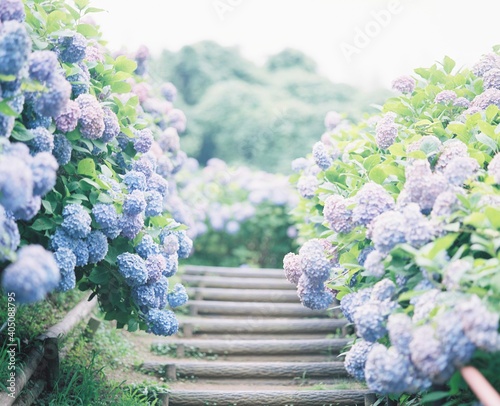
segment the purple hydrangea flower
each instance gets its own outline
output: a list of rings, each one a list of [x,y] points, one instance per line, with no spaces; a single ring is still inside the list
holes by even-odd
[[[463,329],[461,319],[457,312],[451,311],[443,314],[437,319],[436,334],[436,338],[440,341],[445,352],[448,355],[449,361],[454,367],[459,367],[463,366],[470,361],[476,348],[475,344],[468,338]]]
[[[317,239],[307,241],[300,249],[299,254],[301,261],[301,267],[304,274],[314,283],[320,284],[326,281],[329,277],[332,266],[326,256],[323,244]]]
[[[170,126],[175,128],[180,133],[184,132],[186,128],[186,124],[187,120],[185,115],[184,112],[178,109],[173,109],[168,112],[167,118]]]
[[[301,157],[302,158],[298,158],[292,161],[291,165],[292,171],[296,173],[300,172],[304,170],[310,166],[310,162],[305,158]]]
[[[83,137],[90,139],[97,139],[101,138],[105,130],[104,117],[104,113],[97,99],[93,96],[89,94],[82,94],[76,99],[81,111],[81,115],[79,119],[80,130]]]
[[[401,354],[408,355],[410,354],[409,346],[412,338],[413,324],[411,318],[407,315],[403,313],[396,313],[392,314],[388,317],[387,326],[388,332],[391,343]]]
[[[168,127],[160,136],[158,142],[159,145],[164,152],[177,152],[180,148],[180,139],[178,133],[176,129],[172,127]]]
[[[401,76],[395,79],[392,83],[392,89],[396,91],[398,91],[404,94],[409,94],[413,93],[414,90],[416,85],[416,81],[410,76],[408,76],[404,75],[406,76]]]
[[[452,90],[442,90],[442,91],[438,93],[435,97],[434,102],[437,104],[449,104],[449,103],[454,101],[457,97],[456,93]]]
[[[453,102],[453,106],[457,107],[468,108],[469,108],[470,104],[470,101],[464,97],[459,97]]]
[[[452,160],[446,167],[444,171],[444,176],[451,185],[457,186],[461,186],[468,180],[472,178],[479,169],[479,164],[475,159],[466,157],[459,157]]]
[[[322,170],[326,170],[332,165],[333,161],[332,156],[328,152],[325,144],[321,142],[318,142],[314,144],[312,152],[313,158],[315,162]]]
[[[385,271],[385,267],[383,263],[385,256],[378,251],[373,249],[367,256],[363,266],[364,266],[367,274],[374,277],[380,278],[384,275]]]
[[[160,193],[155,191],[146,192],[145,196],[147,205],[145,213],[146,217],[153,217],[161,215],[163,211],[163,197]]]
[[[46,90],[37,94],[37,98],[34,107],[39,114],[49,117],[58,117],[64,110],[71,96],[71,86],[64,76],[56,72],[52,77],[50,81],[46,83]]]
[[[152,145],[153,141],[153,135],[150,129],[146,128],[135,133],[135,137],[133,140],[135,150],[140,153],[147,153],[150,149]]]
[[[365,340],[369,342],[375,342],[387,334],[386,323],[388,315],[388,309],[386,305],[379,302],[374,302],[370,301],[356,308],[353,317],[357,334]]]
[[[382,186],[372,182],[369,182],[360,189],[354,198],[357,205],[353,208],[353,220],[356,224],[367,225],[380,214],[394,209],[395,205],[394,199],[392,197]]]
[[[490,54],[486,54],[482,56],[480,60],[472,67],[472,71],[476,76],[481,77],[487,72],[492,69],[496,68],[500,68],[500,56],[491,52]]]
[[[146,260],[146,267],[148,271],[148,283],[152,283],[157,281],[161,278],[163,273],[167,269],[167,264],[166,260],[164,256],[160,254],[154,254],[148,256]]]
[[[493,105],[500,107],[500,89],[491,88],[486,90],[482,93],[476,96],[471,103],[469,110],[476,108],[481,110],[485,110],[488,106]]]
[[[161,196],[165,197],[168,193],[168,182],[158,174],[153,174],[149,180],[148,179],[147,190],[148,192],[154,191],[158,192]]]
[[[382,214],[375,219],[372,225],[372,240],[377,251],[378,251],[382,254],[387,254],[397,245],[405,242],[406,222],[405,218],[401,213],[394,211],[389,211]]]
[[[357,309],[361,306],[369,301],[371,297],[372,288],[365,288],[367,289],[362,289],[357,292],[350,293],[346,295],[341,299],[340,306],[341,311],[350,323],[354,323],[354,315]]]
[[[418,204],[423,212],[429,212],[432,208],[438,196],[448,188],[448,183],[444,177],[444,176],[438,173],[432,173],[429,162],[426,160],[415,160],[406,170],[406,183],[404,189],[408,195],[410,201]],[[448,164],[445,163],[446,159],[442,161],[443,167]]]
[[[452,139],[447,141],[443,144],[441,149],[441,153],[435,166],[435,171],[444,171],[447,166],[455,159],[461,157],[468,157],[467,147],[464,143],[456,139]]]
[[[60,132],[66,133],[70,132],[76,129],[81,113],[80,108],[77,102],[70,100],[67,104],[65,108],[60,115],[55,118],[56,127]]]
[[[299,192],[302,197],[306,199],[311,199],[315,196],[315,192],[319,185],[319,182],[316,176],[310,175],[302,175],[298,181],[297,186]]]
[[[351,199],[346,199],[338,195],[332,195],[327,198],[324,205],[323,214],[331,229],[338,233],[347,233],[351,231],[354,226],[352,218],[352,210],[347,207],[353,203]]]
[[[419,204],[412,203],[403,208],[403,215],[406,223],[405,232],[405,241],[414,247],[419,248],[429,242],[434,236],[434,230],[430,221],[421,213]]]
[[[338,113],[335,111],[331,111],[326,114],[324,121],[324,125],[328,131],[332,131],[340,124],[342,120],[342,116]]]

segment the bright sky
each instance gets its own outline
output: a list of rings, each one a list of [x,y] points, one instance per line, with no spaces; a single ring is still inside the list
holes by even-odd
[[[226,0],[92,0],[92,5],[109,11],[94,17],[101,25],[111,48],[115,50],[125,45],[130,51],[145,43],[155,55],[165,48],[176,51],[185,45],[208,39],[227,46],[238,46],[243,55],[258,63],[262,63],[266,57],[288,47],[299,48],[318,62],[321,72],[336,82],[344,82],[365,86],[388,86],[395,77],[412,72],[413,68],[427,66],[447,55],[456,60],[458,66],[473,64],[480,55],[491,50],[492,46],[500,42],[500,2],[493,0]]]

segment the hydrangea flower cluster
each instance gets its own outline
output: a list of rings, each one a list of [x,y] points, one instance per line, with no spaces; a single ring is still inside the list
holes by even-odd
[[[495,298],[497,294],[488,270],[497,269],[500,265],[495,248],[489,249],[476,242],[489,240],[499,232],[497,217],[500,206],[500,159],[493,142],[498,121],[494,112],[500,105],[500,57],[495,53],[483,57],[473,70],[459,72],[471,83],[477,81],[479,87],[474,91],[456,81],[449,58],[440,72],[453,87],[429,94],[429,89],[441,89],[444,82],[432,74],[434,68],[415,70],[421,78],[417,81],[398,78],[393,87],[405,96],[391,99],[382,109],[384,115],[321,135],[323,145],[335,145],[341,152],[341,165],[330,165],[324,178],[312,169],[312,156],[295,160],[293,179],[303,198],[295,212],[302,238],[307,241],[297,255],[290,253],[283,259],[286,279],[298,285],[297,293],[305,298],[302,303],[313,308],[324,299],[323,290],[317,289],[315,297],[307,295],[314,285],[304,268],[303,254],[319,265],[326,264],[312,247],[317,246],[318,237],[329,240],[339,262],[330,268],[330,279],[321,286],[334,291],[346,319],[353,324],[359,337],[345,357],[345,367],[351,375],[366,382],[370,389],[381,394],[417,393],[447,383],[460,367],[476,359],[496,359],[494,353],[500,350],[499,313]],[[314,180],[314,187],[305,188],[307,176]],[[324,275],[322,266],[318,266],[316,276]],[[337,268],[350,270],[342,275]]]

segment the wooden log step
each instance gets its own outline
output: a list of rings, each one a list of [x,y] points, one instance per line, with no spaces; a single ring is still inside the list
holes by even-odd
[[[260,289],[233,289],[211,288],[199,288],[188,288],[187,290],[190,297],[199,300],[237,301],[252,302],[264,302],[287,303],[298,303],[299,301],[296,291],[292,290]]]
[[[180,324],[186,337],[190,336],[189,332],[194,333],[228,334],[243,333],[277,334],[282,333],[306,334],[319,333],[334,333],[339,329],[345,329],[348,323],[346,319],[332,319],[328,318],[320,319],[263,319],[259,320],[251,319],[221,319],[185,318],[180,320]]]
[[[270,278],[265,279],[263,278],[249,278],[247,279],[243,278],[207,276],[183,275],[182,280],[187,284],[203,287],[228,288],[235,289],[265,289],[296,290],[296,286],[290,283],[286,279]]]
[[[304,378],[327,377],[331,378],[348,376],[346,371],[342,362],[248,362],[202,361],[183,361],[171,363],[152,361],[141,364],[141,369],[146,372],[153,372],[162,374],[166,373],[167,378],[172,379],[185,377],[210,378],[215,378],[219,379],[226,378],[238,379],[253,378]]]
[[[235,315],[251,316],[274,317],[328,317],[330,312],[323,310],[312,310],[303,306],[298,303],[271,303],[263,302],[259,303],[251,302],[236,302],[214,301],[204,301],[190,300],[188,304],[192,316],[200,314]]]
[[[359,406],[365,404],[365,397],[369,396],[369,392],[362,390],[355,391],[351,390],[320,390],[316,391],[312,390],[304,391],[235,391],[231,392],[225,391],[204,391],[174,390],[167,395],[167,406],[201,406],[209,404],[225,406],[229,405],[248,406],[281,406],[285,405],[302,406]]]
[[[183,274],[188,275],[202,275],[221,276],[232,277],[255,278],[274,278],[285,279],[285,275],[283,269],[255,268],[232,268],[220,267],[198,266],[188,266],[184,266],[184,270]]]
[[[323,339],[301,340],[281,340],[277,339],[269,340],[203,340],[191,339],[187,340],[179,339],[177,340],[163,340],[152,343],[152,347],[161,348],[163,347],[176,348],[178,356],[184,356],[186,352],[193,351],[210,354],[247,355],[278,355],[301,354],[312,354],[323,353],[330,354],[334,353],[339,354],[348,343],[350,341],[346,339]]]

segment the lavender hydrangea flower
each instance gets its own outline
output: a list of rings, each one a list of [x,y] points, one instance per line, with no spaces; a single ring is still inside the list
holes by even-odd
[[[169,306],[172,308],[176,308],[181,306],[185,304],[188,300],[188,296],[185,287],[181,284],[175,284],[173,292],[169,293],[167,297],[168,298]]]
[[[66,206],[63,210],[63,217],[64,219],[61,225],[62,229],[71,237],[77,239],[82,238],[86,238],[90,234],[91,228],[91,217],[83,207],[83,206],[75,204],[71,204]]]
[[[463,366],[470,361],[476,348],[476,346],[472,343],[464,332],[460,316],[454,311],[443,313],[437,320],[437,323],[435,335],[440,342],[446,354],[448,355],[449,361],[454,367],[459,367]]]
[[[434,230],[429,220],[421,213],[419,204],[411,203],[406,206],[403,210],[403,214],[406,224],[404,235],[404,238],[406,242],[414,247],[419,248],[430,241],[434,235]]]
[[[356,331],[358,335],[368,342],[374,342],[383,337],[388,333],[385,324],[388,316],[387,311],[387,307],[379,302],[375,302],[369,301],[356,309],[353,315],[354,322],[356,326]]]
[[[81,113],[80,108],[77,102],[70,100],[67,104],[65,108],[60,115],[55,118],[56,127],[60,132],[66,133],[70,132],[76,129]]]
[[[377,146],[382,149],[387,149],[393,144],[397,137],[398,133],[397,125],[395,123],[395,113],[389,112],[384,115],[377,123],[375,131]]]
[[[146,192],[145,196],[147,205],[146,207],[145,214],[147,217],[153,217],[161,215],[163,211],[163,196],[159,193],[155,191]]]
[[[0,75],[11,75],[18,76],[21,70],[27,61],[31,50],[31,40],[23,24],[17,21],[5,21],[0,27]]]
[[[470,104],[470,101],[464,97],[459,97],[453,102],[453,106],[458,107],[465,108],[469,108]]]
[[[335,111],[331,111],[326,114],[324,121],[324,125],[328,131],[332,131],[340,124],[342,120],[342,116],[338,113]]]
[[[315,162],[322,170],[326,170],[332,165],[333,161],[332,157],[328,152],[325,144],[321,142],[318,142],[314,144],[312,152],[313,158]]]
[[[117,137],[120,132],[120,124],[117,116],[112,110],[107,107],[103,107],[103,111],[104,115],[103,119],[104,123],[104,131],[101,140],[106,143],[110,142],[113,138]]]
[[[416,85],[416,81],[410,76],[408,76],[404,75],[406,76],[401,76],[395,79],[392,83],[392,89],[396,91],[398,91],[404,94],[409,94],[413,93],[414,90]]]
[[[41,115],[49,117],[56,117],[60,115],[65,108],[71,96],[71,86],[64,76],[56,72],[52,77],[49,82],[46,83],[46,90],[38,94],[34,108]]]
[[[496,184],[500,184],[500,153],[497,153],[490,162],[488,166],[488,175],[491,176]]]
[[[143,213],[145,209],[147,204],[144,195],[144,193],[138,190],[133,190],[130,194],[126,196],[123,205],[123,211],[125,215],[130,216],[134,216]]]
[[[177,94],[177,90],[174,84],[170,82],[168,82],[163,84],[160,88],[160,92],[165,99],[170,102],[171,102],[175,101]]]
[[[307,199],[311,199],[315,196],[315,192],[319,185],[319,182],[316,176],[308,175],[304,175],[306,176],[301,176],[297,184],[298,191],[303,198]]]
[[[435,166],[435,171],[444,171],[447,166],[455,159],[461,157],[468,157],[467,147],[464,143],[456,139],[452,139],[445,142],[442,146],[441,153]]]
[[[379,278],[383,276],[385,272],[385,267],[383,263],[385,256],[376,250],[372,250],[367,256],[363,266],[364,266],[367,274],[374,277]]]
[[[148,179],[147,190],[149,192],[155,191],[157,192],[163,197],[165,197],[168,193],[168,182],[158,174],[154,174]]]
[[[70,249],[66,248],[60,248],[54,253],[54,257],[58,265],[61,276],[60,282],[56,288],[56,291],[61,292],[65,292],[74,289],[76,285],[76,277],[74,272],[76,265],[76,256]]]
[[[135,171],[142,172],[148,179],[153,177],[155,170],[155,166],[153,162],[148,159],[144,154],[143,156],[137,160],[133,162],[132,169]],[[150,180],[149,185],[152,184]],[[163,181],[164,181],[164,179],[160,177]]]
[[[108,252],[108,241],[106,235],[99,231],[92,231],[87,238],[88,249],[89,253],[88,263],[95,264],[103,260],[106,256]]]
[[[178,331],[178,322],[173,312],[168,310],[162,310],[152,309],[148,311],[147,319],[148,331],[156,335],[170,336],[174,334]]]
[[[401,213],[394,211],[389,211],[382,214],[375,219],[372,225],[372,240],[377,251],[378,251],[382,254],[387,254],[398,244],[405,242],[406,222],[405,218]]]
[[[300,256],[293,253],[287,253],[283,260],[283,264],[285,275],[288,281],[296,285],[297,285],[302,274],[302,269],[301,260]]]
[[[93,96],[89,94],[82,94],[76,99],[81,111],[81,115],[79,119],[80,130],[83,137],[90,139],[97,139],[101,138],[105,130],[104,117],[104,113],[97,99]]]
[[[331,265],[325,254],[325,251],[322,243],[317,239],[307,241],[300,249],[299,254],[301,261],[301,267],[305,275],[314,283],[322,283],[326,281],[330,275]]]
[[[479,164],[475,159],[466,157],[459,157],[452,160],[446,167],[443,173],[448,182],[452,185],[457,186],[461,186],[468,180],[472,178],[479,169]]]
[[[489,89],[492,88],[496,89],[500,89],[500,68],[493,68],[489,70],[483,75],[483,85],[485,89]]]
[[[353,220],[356,224],[367,225],[380,214],[394,209],[395,205],[394,199],[392,197],[382,186],[372,182],[369,182],[360,189],[354,198],[357,205],[353,208]]]
[[[135,137],[133,140],[135,150],[140,153],[147,153],[150,149],[152,145],[153,141],[153,136],[151,130],[146,128],[147,129],[139,130],[141,131],[136,131]]]
[[[442,91],[438,93],[435,97],[434,102],[437,104],[449,104],[449,103],[454,101],[457,97],[456,93],[452,90],[442,90]]]
[[[471,103],[469,109],[477,108],[481,110],[485,110],[488,106],[493,105],[500,107],[500,89],[491,88],[486,90],[482,93],[476,96]]]
[[[23,220],[28,221],[32,219],[39,211],[41,207],[41,196],[33,196],[26,206],[20,208],[13,213],[15,220]]]
[[[19,0],[2,0],[0,3],[0,22],[3,22],[13,20],[20,22],[24,21],[26,16],[25,14],[23,1]]]
[[[31,130],[33,137],[29,142],[31,149],[32,154],[34,155],[40,152],[52,152],[54,145],[54,138],[53,134],[43,127],[39,127]]]
[[[457,206],[459,202],[456,193],[451,191],[447,191],[438,195],[433,206],[431,213],[431,217],[449,216],[453,212]]]
[[[124,277],[127,284],[132,287],[142,285],[147,282],[148,276],[146,265],[144,260],[139,256],[135,254],[127,253],[119,254],[117,258],[118,269],[119,273]]]
[[[396,285],[391,280],[386,278],[376,283],[373,287],[371,294],[371,301],[384,301],[391,300],[395,294],[396,290]]]
[[[22,117],[24,125],[27,129],[31,129],[39,127],[49,128],[52,121],[51,117],[45,116],[36,111],[35,106],[37,101],[35,93],[26,93],[25,103],[24,108],[22,112]]]
[[[12,259],[14,253],[17,249],[20,243],[20,236],[18,228],[16,223],[10,214],[6,212],[3,206],[0,205],[0,260],[3,261],[7,260]]]
[[[29,75],[31,79],[38,81],[42,83],[45,83],[51,80],[60,67],[57,56],[54,52],[50,51],[34,51],[29,57]]]
[[[401,354],[408,355],[410,354],[409,346],[412,339],[413,323],[410,317],[403,313],[395,313],[388,316],[387,327],[388,333],[391,343]]]
[[[350,293],[346,295],[341,299],[340,306],[341,311],[350,323],[354,323],[354,315],[357,309],[361,306],[369,301],[371,297],[371,287],[366,289],[362,289],[357,292]]]
[[[62,62],[67,63],[77,63],[83,60],[85,56],[87,44],[86,38],[82,34],[74,32],[71,36],[64,36],[60,37],[56,48],[58,52],[60,58]]]
[[[302,158],[298,158],[292,161],[291,165],[292,171],[296,173],[300,172],[304,170],[308,167],[310,166],[310,162],[305,158],[301,157]]]
[[[427,213],[431,210],[438,196],[448,189],[448,183],[444,177],[444,176],[438,173],[432,173],[429,162],[426,160],[415,160],[406,170],[406,179],[407,179],[404,190],[408,195],[410,201],[419,204],[422,212]],[[443,168],[448,164],[443,161]]]
[[[148,256],[146,260],[146,267],[148,271],[148,283],[153,283],[157,281],[161,278],[163,273],[167,267],[167,262],[164,256],[160,254],[154,254]]]
[[[187,120],[185,115],[184,112],[178,109],[173,109],[168,112],[167,117],[170,126],[175,128],[180,133],[184,132],[186,128],[186,124]]]
[[[490,53],[488,54],[482,55],[481,59],[472,67],[472,71],[476,76],[481,77],[487,72],[492,69],[496,68],[500,68],[500,56],[494,53]]]
[[[327,308],[332,305],[334,299],[334,295],[330,291],[324,290],[306,290],[308,289],[301,290],[301,284],[299,283],[298,295],[301,302],[304,306],[313,310],[323,310]]]
[[[172,255],[176,254],[179,250],[180,246],[178,237],[174,234],[170,234],[162,237],[162,248],[164,253],[168,255]]]
[[[159,145],[164,152],[177,152],[180,148],[180,139],[178,133],[176,129],[172,127],[168,127],[160,136],[158,141]]]

